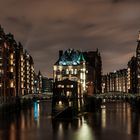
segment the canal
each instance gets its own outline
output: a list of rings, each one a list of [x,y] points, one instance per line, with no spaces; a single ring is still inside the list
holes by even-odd
[[[140,113],[131,109],[128,103],[118,102],[107,103],[103,105],[101,110],[94,113],[88,113],[83,116],[79,116],[76,120],[70,121],[52,121],[50,114],[51,114],[51,101],[45,101],[43,102],[35,102],[33,106],[16,113],[12,114],[2,115],[0,117],[0,140],[136,140],[140,139]]]

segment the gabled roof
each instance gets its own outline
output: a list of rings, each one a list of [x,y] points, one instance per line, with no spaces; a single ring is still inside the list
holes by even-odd
[[[86,60],[85,59],[82,52],[81,52],[77,50],[72,49],[68,49],[68,51],[67,49],[55,64],[56,65],[78,65],[82,62]]]

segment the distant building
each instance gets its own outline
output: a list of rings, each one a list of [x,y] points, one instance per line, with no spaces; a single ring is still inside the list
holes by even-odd
[[[53,89],[53,79],[52,78],[48,78],[43,76],[40,71],[39,71],[37,75],[35,75],[34,88],[34,92],[37,94],[45,93],[46,94],[47,92],[48,95],[52,95]]]
[[[122,69],[114,72],[112,72],[108,74],[103,76],[102,79],[102,93],[109,92],[128,92],[127,85],[128,87],[127,80],[127,69]]]
[[[42,77],[42,93],[52,93],[53,91],[53,79],[45,77]]]
[[[123,92],[132,93],[137,94],[135,93],[140,93],[140,33],[139,31],[139,36],[137,42],[138,42],[136,50],[136,56],[133,56],[128,63],[128,65],[127,69],[117,70],[119,71],[112,72],[104,76],[102,76],[102,93],[107,92]]]
[[[107,82],[108,84],[107,79],[107,75],[103,75],[102,78],[102,93],[106,93],[108,91],[107,86]]]
[[[43,77],[40,71],[39,71],[37,76],[38,80],[38,93],[41,94],[42,92],[42,79]]]

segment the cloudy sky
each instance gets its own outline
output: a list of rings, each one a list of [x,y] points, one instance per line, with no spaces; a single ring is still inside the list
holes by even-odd
[[[136,47],[137,43],[138,32],[140,29],[140,0],[0,0],[0,23],[4,29],[6,33],[10,32],[14,34],[16,40],[21,42],[28,51],[33,57],[35,65],[36,71],[40,69],[44,76],[52,77],[52,69],[54,64],[58,57],[58,51],[62,49],[66,50],[67,48],[71,48],[90,51],[94,51],[97,47],[101,53],[103,65],[103,72],[106,73],[112,71],[116,69],[125,68],[130,57],[135,54]]]

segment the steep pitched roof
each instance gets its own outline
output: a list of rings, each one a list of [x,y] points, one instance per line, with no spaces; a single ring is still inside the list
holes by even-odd
[[[86,60],[85,59],[82,52],[81,52],[77,50],[72,49],[68,49],[68,51],[67,49],[55,64],[56,65],[78,65],[82,62]]]

